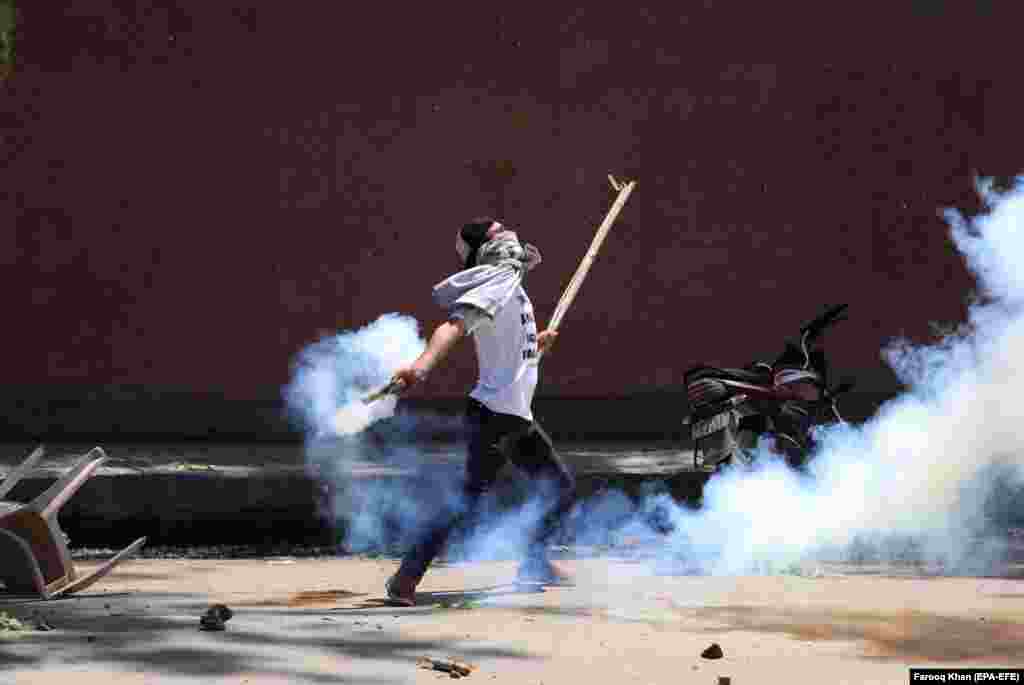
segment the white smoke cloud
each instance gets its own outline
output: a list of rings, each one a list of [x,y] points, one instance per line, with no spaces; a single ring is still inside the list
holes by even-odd
[[[426,345],[419,335],[417,323],[414,318],[390,312],[357,331],[345,332],[321,340],[302,350],[294,367],[292,379],[285,392],[288,407],[315,438],[359,434],[375,422],[394,415],[398,398],[389,395],[370,404],[363,403],[362,398],[388,381],[395,370],[414,361]]]
[[[390,312],[358,330],[341,332],[309,345],[298,354],[284,395],[290,414],[306,430],[306,464],[310,474],[328,489],[323,515],[340,525],[344,548],[352,552],[394,551],[406,548],[423,525],[445,510],[454,511],[462,507],[461,471],[432,463],[422,437],[438,432],[459,432],[462,424],[456,419],[427,412],[399,413],[397,396],[386,396],[367,405],[362,399],[388,382],[396,369],[414,361],[426,347],[415,318]]]
[[[669,507],[676,532],[669,538],[676,555],[711,573],[735,573],[786,568],[800,562],[840,555],[866,543],[885,558],[910,553],[920,562],[940,564],[948,571],[982,570],[997,560],[1001,542],[991,524],[989,507],[1002,478],[1009,474],[1019,480],[1024,468],[1024,404],[1019,399],[1024,387],[1024,189],[1019,185],[1006,195],[995,195],[987,185],[980,189],[989,204],[987,212],[972,219],[947,211],[953,237],[978,282],[980,298],[971,306],[969,321],[935,345],[915,347],[900,341],[885,351],[887,360],[909,389],[862,426],[834,426],[819,432],[820,449],[807,480],[767,458],[752,473],[735,472],[713,477],[706,486],[704,505],[697,513]]]
[[[983,184],[980,190],[989,203],[988,212],[970,219],[948,211],[952,237],[979,284],[966,320],[935,345],[915,346],[899,340],[883,351],[886,359],[908,389],[861,426],[839,425],[819,431],[820,449],[807,476],[794,472],[778,461],[763,457],[753,470],[718,474],[706,484],[701,509],[681,507],[666,493],[649,493],[633,499],[615,490],[578,504],[569,521],[569,534],[580,544],[602,544],[625,532],[658,541],[654,569],[722,574],[781,571],[799,563],[870,556],[941,563],[947,572],[986,571],[1002,554],[1001,538],[993,526],[993,499],[1010,481],[1020,488],[1024,472],[1024,272],[1024,183],[1002,195]],[[414,481],[387,478],[353,483],[352,464],[366,459],[406,467],[419,467],[424,453],[415,430],[459,421],[435,416],[397,415],[394,397],[369,406],[355,404],[363,394],[387,381],[393,369],[414,359],[424,346],[413,319],[389,313],[363,329],[324,340],[302,352],[287,393],[290,406],[310,428],[310,464],[338,489],[335,515],[348,521],[347,544],[353,550],[382,549],[388,540],[403,550],[423,523],[442,509],[462,507],[460,474],[442,469],[421,470]],[[541,499],[534,496],[521,508],[500,507],[488,498],[476,522],[476,534],[456,545],[456,555],[469,559],[518,556],[526,542],[526,529],[539,517]],[[392,432],[383,440],[367,441],[362,429],[389,416]]]

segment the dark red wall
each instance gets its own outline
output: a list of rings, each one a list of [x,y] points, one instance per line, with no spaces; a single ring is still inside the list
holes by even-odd
[[[5,291],[5,383],[159,384],[250,397],[285,383],[293,354],[322,331],[361,326],[387,311],[409,312],[429,328],[439,321],[429,289],[454,266],[452,232],[464,219],[496,212],[542,248],[545,260],[528,285],[542,318],[549,315],[613,198],[605,174],[637,178],[638,185],[564,323],[558,353],[545,362],[544,394],[605,396],[673,384],[695,360],[735,364],[775,352],[781,337],[825,303],[850,301],[853,315],[834,345],[835,364],[881,379],[879,349],[893,335],[925,336],[929,320],[959,318],[970,280],[937,212],[946,205],[973,206],[972,173],[1010,175],[1022,170],[1020,81],[1013,60],[1018,22],[987,3],[903,2],[887,12],[823,9],[814,14],[750,12],[751,3],[665,3],[670,9],[642,9],[621,3],[570,12],[540,2],[504,11],[435,3],[257,3],[250,9],[199,1],[184,3],[81,3],[82,9],[28,8],[19,71],[3,88],[3,208],[13,222],[0,231],[0,265]],[[452,373],[435,375],[429,394],[456,395],[472,380],[473,356],[463,349]]]

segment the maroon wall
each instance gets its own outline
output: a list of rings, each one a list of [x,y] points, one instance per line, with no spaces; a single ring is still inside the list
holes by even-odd
[[[929,320],[959,318],[970,281],[937,210],[973,204],[972,173],[1011,175],[1021,170],[1019,79],[1008,63],[1018,23],[980,3],[906,2],[886,13],[774,14],[737,9],[754,3],[677,3],[649,11],[621,4],[569,13],[541,3],[503,12],[444,4],[366,3],[260,3],[243,11],[227,3],[194,1],[169,9],[148,2],[27,10],[21,66],[3,93],[4,150],[3,205],[14,226],[0,231],[0,265],[6,292],[5,379],[8,383],[137,383],[223,391],[242,399],[285,383],[291,356],[321,331],[360,326],[389,311],[408,312],[430,327],[439,321],[429,288],[454,266],[452,232],[468,216],[496,212],[542,248],[545,262],[528,283],[541,317],[549,315],[613,197],[605,174],[637,178],[638,185],[565,322],[557,354],[544,364],[546,395],[611,395],[670,385],[696,360],[734,364],[775,352],[780,338],[825,303],[849,301],[853,316],[834,346],[835,364],[881,380],[879,349],[893,335],[926,336]],[[466,348],[456,355],[456,372],[435,376],[428,394],[456,395],[472,380],[473,358]]]

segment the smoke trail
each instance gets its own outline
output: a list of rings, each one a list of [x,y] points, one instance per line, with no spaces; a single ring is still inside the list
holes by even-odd
[[[284,392],[289,414],[306,431],[306,460],[309,473],[327,488],[324,516],[344,524],[345,545],[352,551],[367,551],[403,543],[410,530],[450,499],[451,489],[439,481],[426,488],[422,479],[408,479],[407,473],[415,472],[420,460],[419,450],[408,444],[419,423],[416,417],[396,415],[397,398],[390,395],[367,405],[361,399],[387,382],[395,369],[413,361],[425,349],[415,319],[392,312],[355,331],[347,331],[319,340],[300,351],[292,369],[292,377]],[[444,425],[438,417],[426,416],[434,425]]]
[[[370,324],[354,332],[345,332],[319,341],[302,350],[293,369],[292,380],[285,390],[286,403],[293,416],[305,427],[312,439],[335,435],[356,435],[377,421],[394,415],[397,399],[390,395],[368,405],[362,402],[362,397],[387,382],[395,369],[411,362],[423,351],[425,344],[418,334],[418,326],[414,318],[392,313],[383,315]]]
[[[396,552],[406,549],[423,525],[446,513],[463,511],[464,455],[459,443],[454,450],[431,450],[431,443],[440,433],[462,439],[462,419],[426,412],[398,411],[397,398],[391,395],[366,405],[361,398],[387,382],[395,369],[413,361],[425,348],[414,319],[394,313],[384,315],[365,327],[319,340],[299,352],[284,394],[290,415],[306,432],[306,464],[310,474],[327,489],[322,515],[342,527],[344,548],[351,552]],[[497,491],[484,500],[475,519],[466,522],[452,538],[449,559],[479,559],[518,555],[525,545],[525,528],[539,516],[538,494],[528,500],[521,509],[510,509]],[[457,454],[455,462],[443,464],[442,452]]]
[[[422,526],[443,514],[465,510],[462,419],[426,412],[397,411],[397,398],[390,395],[367,406],[361,398],[387,382],[395,369],[414,360],[425,347],[414,318],[388,313],[363,328],[323,339],[300,351],[284,394],[290,414],[307,431],[306,460],[309,473],[328,489],[323,516],[343,525],[343,547],[350,552],[393,552],[406,549]],[[509,492],[496,491],[483,499],[475,518],[465,521],[452,538],[448,558],[471,560],[520,556],[527,544],[526,531],[540,519],[544,505],[555,497],[543,484],[535,484],[532,492],[519,507],[509,507]],[[456,447],[431,451],[431,442],[441,433],[456,437]],[[439,459],[441,452],[458,455],[452,464]]]
[[[734,471],[712,478],[706,486],[703,509],[694,514],[662,501],[648,500],[643,507],[662,506],[674,524],[668,559],[683,559],[706,572],[727,573],[780,570],[807,560],[849,558],[857,549],[888,560],[909,556],[919,562],[941,565],[947,572],[978,572],[988,569],[1002,554],[1001,539],[993,530],[990,505],[1008,476],[1019,486],[1024,468],[1024,404],[1020,401],[1024,380],[1024,184],[1001,196],[983,184],[979,190],[987,202],[986,212],[970,220],[953,211],[946,213],[954,241],[978,281],[979,297],[971,306],[969,320],[935,345],[915,347],[901,340],[885,350],[885,357],[909,389],[861,427],[840,425],[819,432],[820,450],[812,464],[812,479],[802,478],[764,455],[753,472]]]
[[[733,470],[713,477],[705,486],[703,506],[697,511],[679,506],[667,493],[648,493],[635,500],[613,491],[578,504],[569,521],[567,535],[582,544],[603,544],[623,532],[661,541],[655,569],[724,574],[781,571],[806,562],[869,557],[940,564],[947,573],[986,572],[1005,553],[992,516],[1006,514],[992,509],[1002,491],[1024,485],[1024,352],[1024,182],[1011,191],[1000,195],[981,185],[988,211],[970,219],[953,212],[946,213],[954,241],[979,284],[967,320],[936,344],[920,347],[898,340],[883,353],[908,390],[861,426],[839,425],[820,430],[810,477],[799,475],[764,452],[752,471]],[[396,413],[393,397],[371,406],[374,414],[342,413],[349,421],[339,421],[338,411],[387,379],[394,367],[412,360],[423,348],[412,319],[388,314],[362,330],[322,341],[303,351],[287,393],[290,406],[310,428],[309,463],[322,479],[335,484],[337,514],[350,520],[346,543],[353,550],[380,549],[388,543],[404,547],[417,527],[441,510],[461,508],[461,469],[432,469],[413,478],[352,480],[354,464],[366,461],[398,470],[415,468],[424,458],[423,436],[445,421],[438,417]],[[452,544],[454,557],[472,559],[518,556],[526,543],[525,532],[539,517],[545,493],[541,487],[512,510],[497,495],[486,499],[472,530]]]

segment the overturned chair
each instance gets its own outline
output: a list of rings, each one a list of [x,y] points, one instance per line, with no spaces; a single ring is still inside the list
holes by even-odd
[[[146,538],[139,538],[90,574],[81,577],[76,571],[67,546],[67,538],[58,523],[58,512],[108,458],[100,447],[96,447],[84,456],[50,487],[26,505],[6,499],[17,484],[42,458],[44,451],[40,446],[21,464],[10,472],[0,486],[0,578],[8,593],[31,594],[47,599],[69,595],[87,588],[108,574],[117,564],[135,554],[145,544]]]

